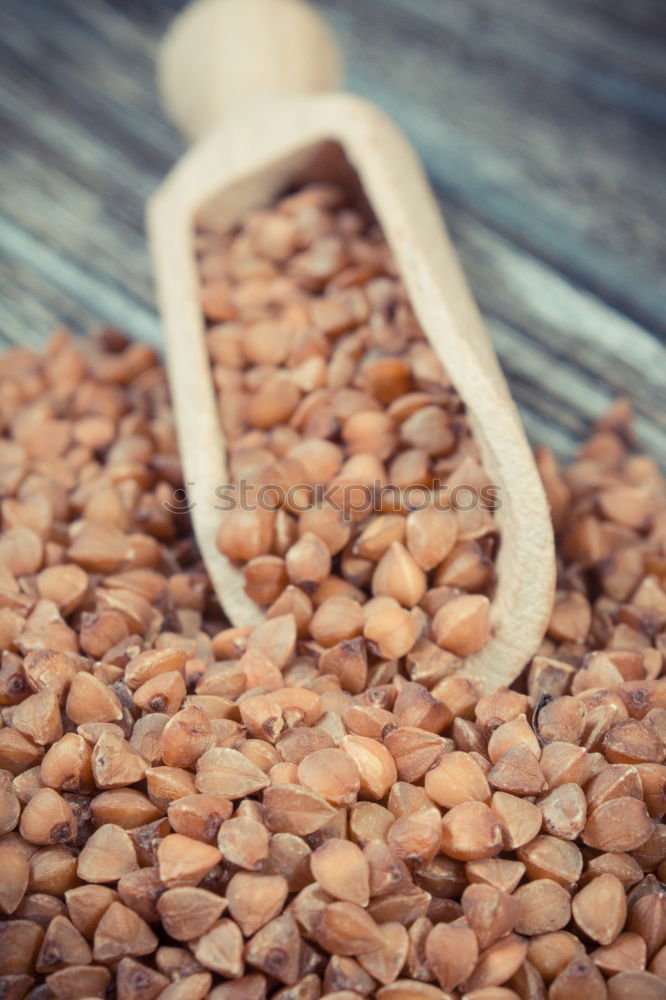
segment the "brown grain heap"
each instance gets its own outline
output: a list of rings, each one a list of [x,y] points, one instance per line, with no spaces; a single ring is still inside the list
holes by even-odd
[[[234,229],[200,228],[196,234],[202,308],[208,324],[207,339],[233,482],[217,537],[220,551],[242,566],[247,593],[272,616],[294,613],[300,635],[331,651],[328,669],[344,679],[344,689],[359,692],[367,683],[363,662],[345,663],[345,644],[356,639],[376,659],[392,661],[409,653],[424,634],[430,636],[451,662],[482,649],[490,634],[489,600],[492,596],[497,533],[493,515],[495,493],[484,470],[461,403],[432,347],[426,342],[396,272],[392,255],[379,229],[351,204],[344,190],[328,185],[309,185],[279,200],[273,208],[253,211]]]
[[[180,472],[164,375],[151,351],[109,331],[76,344],[61,331],[41,358],[20,350],[0,359],[0,913],[0,997],[4,1000],[75,1000],[98,996],[124,1000],[528,1000],[647,1000],[666,997],[666,677],[666,489],[654,462],[630,451],[628,412],[618,403],[565,471],[547,451],[538,456],[558,535],[559,593],[543,646],[514,688],[485,693],[481,679],[461,673],[459,659],[422,635],[406,654],[391,646],[399,601],[337,584],[312,616],[313,592],[291,583],[268,620],[253,631],[227,627],[211,595],[186,516],[172,512]],[[365,526],[362,559],[374,564],[380,530]],[[357,626],[370,603],[376,603],[371,642]]]

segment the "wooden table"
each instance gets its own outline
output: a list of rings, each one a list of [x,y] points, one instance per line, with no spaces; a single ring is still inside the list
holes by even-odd
[[[349,88],[381,104],[408,133],[425,162],[532,440],[551,444],[562,456],[569,453],[615,394],[628,394],[638,414],[641,443],[666,462],[666,234],[663,213],[666,202],[666,67],[661,0],[463,0],[320,0],[319,6],[339,36],[347,57]],[[160,342],[143,227],[143,202],[182,151],[182,141],[162,118],[152,75],[156,42],[181,0],[4,0],[0,17],[0,192],[0,330],[6,341],[37,346],[59,320],[81,329],[100,322],[122,326],[138,337]]]

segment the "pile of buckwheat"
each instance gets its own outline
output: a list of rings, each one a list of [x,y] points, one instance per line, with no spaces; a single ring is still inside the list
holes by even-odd
[[[453,660],[479,651],[488,640],[497,532],[493,514],[496,496],[484,470],[461,401],[416,321],[382,232],[351,205],[342,188],[311,184],[279,200],[273,208],[254,211],[233,229],[200,228],[196,236],[201,295],[214,380],[219,392],[220,419],[229,445],[229,466],[236,492],[227,499],[234,507],[221,521],[217,541],[222,553],[243,566],[247,593],[271,615],[295,614],[300,635],[327,647],[325,671],[345,678],[344,689],[359,694],[368,684],[364,650],[369,644],[381,659],[392,661],[407,655],[425,633]],[[341,643],[357,639],[353,665]],[[380,677],[391,681],[394,669]]]
[[[464,653],[442,639],[434,622],[441,607],[486,595],[492,580],[493,525],[477,536],[457,534],[447,554],[428,567],[428,533],[373,528],[379,517],[405,517],[406,510],[308,525],[308,512],[273,511],[259,549],[220,535],[244,565],[250,593],[270,610],[266,622],[250,631],[225,624],[197,552],[188,518],[172,501],[182,481],[164,372],[151,349],[108,331],[79,340],[59,331],[41,357],[20,349],[0,358],[0,706],[0,999],[5,1000],[106,997],[122,1000],[319,1000],[648,1000],[666,997],[666,766],[666,488],[655,462],[632,451],[628,408],[617,403],[567,470],[545,449],[537,454],[557,533],[559,581],[553,614],[541,649],[514,687],[485,694],[480,679],[460,673]],[[232,440],[235,482],[272,463],[293,484],[293,457],[327,484],[356,454],[375,455],[392,483],[403,455],[408,483],[451,476],[466,457],[478,462],[453,390],[422,385],[418,357],[428,347],[410,333],[387,356],[405,360],[400,392],[364,358],[371,322],[344,364],[337,336],[321,341],[325,372],[339,362],[343,399],[365,399],[358,452],[348,423],[323,395],[300,427],[290,424],[302,403],[326,388],[305,381],[290,414],[246,422],[246,414],[288,360],[267,360],[250,319],[216,313],[211,344],[255,343],[253,368],[213,353],[226,429]],[[444,453],[390,431],[390,444],[370,447],[388,412],[406,418],[405,394],[427,397],[414,408],[444,414],[456,442]],[[344,290],[389,278],[384,329],[397,336],[410,317],[379,237],[366,234],[367,271]],[[308,291],[325,301],[327,276],[363,267],[358,259],[320,265],[273,227],[272,240],[299,281],[322,281]],[[324,539],[326,572],[314,577],[299,545]],[[403,611],[419,624],[409,648],[390,646]],[[416,600],[395,593],[400,583],[413,587],[415,565],[427,577]],[[237,247],[239,270],[260,265]],[[334,444],[323,453],[306,448],[312,437]],[[379,572],[387,552],[395,554],[388,573]],[[459,634],[477,632],[463,616]]]

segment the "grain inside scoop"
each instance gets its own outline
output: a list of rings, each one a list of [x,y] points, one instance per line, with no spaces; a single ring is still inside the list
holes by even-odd
[[[465,671],[485,678],[487,691],[513,680],[540,643],[550,614],[554,581],[553,537],[546,499],[514,405],[423,171],[407,141],[377,108],[352,95],[320,92],[337,86],[339,59],[333,40],[314,13],[300,2],[210,0],[192,5],[175,22],[162,47],[160,73],[167,111],[194,143],[149,202],[148,223],[186,483],[197,540],[223,608],[234,625],[247,627],[281,610],[293,613],[297,601],[316,629],[316,618],[335,598],[343,625],[329,634],[364,635],[379,657],[389,660],[425,640],[464,660]],[[381,482],[431,486],[439,473],[444,487],[463,484],[470,469],[495,491],[492,531],[454,540],[456,566],[429,563],[428,539],[440,544],[445,524],[406,505],[387,511],[384,501],[353,521],[340,549],[289,507],[277,513],[266,543],[237,559],[224,531],[238,539],[246,524],[236,511],[220,510],[219,487],[238,482],[239,450],[268,451],[289,480],[289,458],[309,437],[326,443],[309,451],[318,466],[324,453],[333,455],[334,476],[367,478],[373,460],[381,464]],[[275,227],[309,199],[346,248],[338,267],[321,282],[295,278],[293,259],[269,247],[265,260],[252,242],[263,219]],[[259,321],[274,320],[286,308],[306,318],[298,335],[323,338],[324,369],[307,380],[291,354],[270,364],[247,354]],[[331,392],[331,381],[346,395],[330,402],[337,423],[334,428],[299,420],[313,393]],[[368,365],[408,363],[408,380],[395,392],[377,377],[369,383]],[[363,346],[346,383],[330,373],[345,337]],[[239,390],[245,410],[234,440],[223,427],[225,393]],[[211,354],[211,330],[220,341],[233,334],[243,359],[219,366]],[[283,291],[265,299],[263,317],[246,286],[261,271]],[[341,299],[359,301],[358,321],[326,322]],[[382,342],[376,330],[381,314],[390,334],[414,320],[406,343]],[[451,417],[453,443],[434,445],[438,408]],[[461,569],[475,563],[491,560],[492,579],[482,587]],[[400,321],[380,293],[388,280],[400,302]],[[434,412],[418,418],[424,431],[417,437],[405,422],[426,406]],[[261,391],[275,407],[276,424],[257,403]],[[236,255],[230,283],[223,254]],[[303,254],[307,241],[300,230],[294,250]],[[267,342],[279,337],[280,325],[265,331]],[[360,394],[371,397],[366,411],[357,406]],[[207,278],[201,261],[213,257]],[[249,262],[238,263],[246,242]],[[480,627],[487,642],[473,641]]]

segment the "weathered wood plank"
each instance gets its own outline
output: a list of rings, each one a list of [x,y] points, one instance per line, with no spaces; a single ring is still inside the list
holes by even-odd
[[[424,158],[532,440],[549,442],[560,454],[568,454],[615,393],[629,393],[637,409],[642,441],[666,462],[666,352],[656,338],[666,327],[666,292],[661,285],[666,249],[654,204],[666,194],[662,165],[665,141],[654,134],[654,123],[665,116],[665,71],[656,32],[661,0],[617,0],[611,8],[599,0],[323,0],[318,4],[338,32],[348,57],[351,87],[381,104],[403,125]],[[182,142],[162,118],[152,76],[156,42],[180,0],[30,0],[5,0],[0,13],[0,125],[4,147],[0,165],[0,335],[33,346],[61,319],[79,329],[98,321],[120,325],[154,342],[160,338],[143,230],[143,202],[182,151]]]
[[[666,349],[641,327],[537,259],[512,246],[506,239],[462,216],[452,227],[494,342],[515,395],[520,402],[547,412],[554,435],[536,434],[536,425],[525,419],[532,439],[548,441],[560,452],[571,452],[559,441],[562,432],[580,440],[589,425],[617,395],[626,395],[633,400],[639,418],[637,424],[641,442],[666,462]]]
[[[666,293],[662,279],[666,254],[662,229],[654,213],[655,204],[666,200],[666,178],[662,167],[666,153],[666,133],[656,135],[653,120],[647,122],[626,105],[629,96],[653,117],[666,118],[663,64],[650,55],[656,45],[647,37],[644,67],[652,61],[663,68],[642,90],[633,74],[639,55],[631,52],[630,65],[606,73],[607,90],[600,96],[600,61],[591,57],[589,36],[577,60],[568,52],[566,27],[578,23],[572,11],[565,17],[557,4],[534,3],[530,0],[421,0],[417,5],[405,0],[354,0],[326,0],[324,7],[348,54],[351,88],[381,103],[413,138],[440,192],[510,236],[512,240],[571,276],[655,331],[666,332]],[[536,31],[534,9],[541,20],[560,26],[560,37]]]

